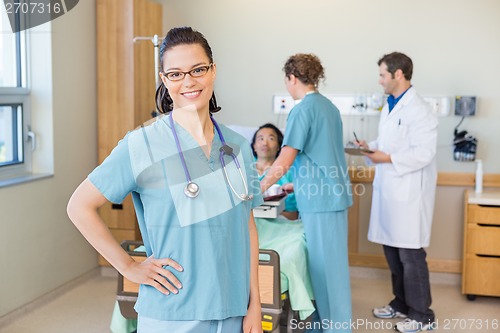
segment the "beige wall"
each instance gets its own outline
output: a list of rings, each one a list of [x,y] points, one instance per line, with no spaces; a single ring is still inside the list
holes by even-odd
[[[198,1],[194,0],[164,0],[165,29],[181,25],[190,25],[204,33],[211,44],[218,69],[216,92],[223,110],[218,117],[226,123],[259,125],[266,121],[279,122],[271,110],[273,93],[287,93],[283,83],[282,65],[288,56],[298,52],[313,52],[321,58],[326,69],[326,83],[319,89],[325,93],[364,93],[383,92],[377,84],[378,73],[377,61],[382,54],[397,50],[404,52],[411,56],[415,64],[413,83],[421,94],[453,96],[460,95],[476,95],[479,99],[477,116],[464,121],[462,126],[479,139],[479,156],[484,161],[485,173],[500,173],[500,156],[496,148],[499,136],[497,128],[500,121],[500,81],[500,2],[496,0],[424,0],[420,1],[398,0],[272,0],[235,1],[231,0]],[[439,148],[438,164],[441,171],[473,172],[473,163],[457,163],[452,160],[453,129],[460,119],[452,115],[440,119]],[[376,126],[375,120],[370,126]]]
[[[66,204],[72,192],[97,163],[96,122],[96,98],[95,1],[81,1],[73,10],[49,24],[42,26],[32,32],[34,61],[32,88],[32,104],[33,129],[38,135],[38,148],[35,166],[36,170],[53,172],[55,177],[0,189],[1,219],[0,226],[0,242],[3,252],[0,256],[0,317],[5,314],[89,271],[97,265],[96,254],[70,222],[66,214]],[[40,53],[46,53],[48,58],[40,60]]]

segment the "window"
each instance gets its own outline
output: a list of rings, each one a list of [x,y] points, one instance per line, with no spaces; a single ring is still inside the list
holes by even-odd
[[[0,166],[14,165],[22,163],[24,159],[22,145],[22,105],[18,104],[6,105],[0,105]]]
[[[5,11],[1,11],[0,20],[1,33],[0,34],[0,88],[11,87],[26,87],[27,76],[26,55],[26,32],[24,31],[13,33],[10,24],[9,20]],[[20,14],[18,14],[12,17],[18,21],[22,20]]]
[[[31,173],[31,146],[34,142],[34,136],[30,129],[30,110],[28,82],[26,39],[27,35],[25,30],[17,33],[12,32],[9,20],[4,10],[0,12],[0,136],[0,180],[23,176]],[[22,18],[18,15],[14,18],[18,21]]]

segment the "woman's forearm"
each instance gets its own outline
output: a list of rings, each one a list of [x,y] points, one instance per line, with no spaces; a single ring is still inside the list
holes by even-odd
[[[266,175],[261,182],[261,188],[262,192],[266,191],[270,186],[274,184],[282,177],[286,174],[292,165],[298,153],[298,150],[287,146],[284,146],[281,151],[280,154],[271,167],[268,171]]]
[[[258,275],[259,255],[259,251],[258,236],[253,214],[252,212],[248,224],[250,239],[250,299],[249,306],[258,306],[260,310],[260,301],[259,286]]]

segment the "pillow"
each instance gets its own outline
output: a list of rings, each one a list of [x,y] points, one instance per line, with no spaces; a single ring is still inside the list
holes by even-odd
[[[227,127],[238,133],[247,139],[250,144],[251,142],[254,134],[258,129],[258,127],[247,126],[237,125],[227,125]]]

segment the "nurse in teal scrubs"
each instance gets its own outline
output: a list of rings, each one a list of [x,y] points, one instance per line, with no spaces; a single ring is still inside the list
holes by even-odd
[[[319,59],[313,54],[295,54],[287,60],[283,69],[285,73],[285,83],[288,91],[295,100],[301,100],[291,111],[288,117],[283,144],[280,154],[261,182],[261,188],[263,192],[282,177],[291,167],[294,181],[294,191],[304,227],[308,252],[308,262],[319,318],[314,324],[315,332],[351,332],[350,327],[352,316],[347,244],[348,235],[347,210],[352,203],[351,191],[343,147],[342,123],[339,111],[333,103],[318,92],[319,79],[324,78],[324,70]]]
[[[197,333],[262,333],[258,285],[258,240],[252,210],[263,203],[251,150],[246,139],[224,126],[218,124],[211,115],[220,110],[216,103],[213,91],[216,69],[209,44],[202,34],[187,27],[171,29],[163,41],[160,50],[162,84],[157,93],[160,112],[169,114],[157,117],[154,121],[128,133],[110,154],[75,191],[68,205],[68,213],[72,221],[88,241],[127,279],[141,285],[135,309],[138,313],[138,333],[192,332]],[[138,221],[148,259],[142,263],[136,262],[122,249],[98,214],[97,209],[107,202],[120,203],[131,192]],[[130,79],[124,71],[124,79]]]

